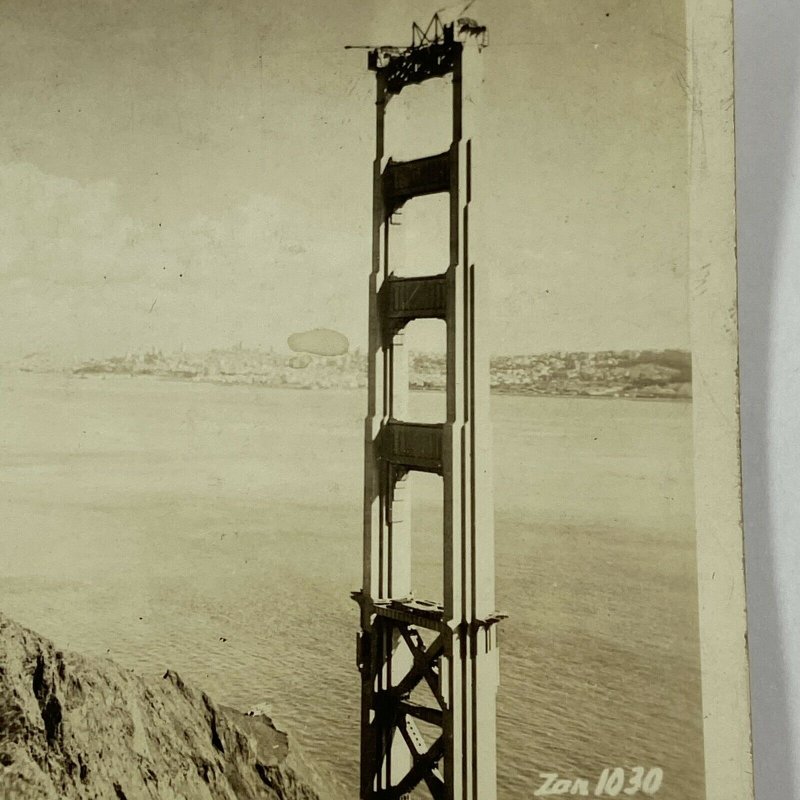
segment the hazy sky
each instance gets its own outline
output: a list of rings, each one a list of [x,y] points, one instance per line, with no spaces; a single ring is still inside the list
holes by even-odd
[[[0,0],[0,283],[0,358],[41,350],[70,355],[103,355],[148,347],[200,349],[243,341],[246,346],[282,346],[293,331],[320,326],[342,330],[356,346],[365,344],[375,77],[366,68],[366,52],[343,49],[345,44],[407,43],[412,19],[426,22],[438,3],[415,2],[126,0]],[[494,352],[688,346],[685,42],[682,0],[478,0],[467,13],[488,26],[476,191],[492,282],[492,318],[486,329]],[[407,90],[389,106],[394,131],[414,129],[417,144],[430,134],[430,153],[445,148],[444,86]],[[402,218],[409,260],[421,259],[420,237],[430,241],[434,272],[443,270],[444,238],[430,235],[439,200],[410,202]]]

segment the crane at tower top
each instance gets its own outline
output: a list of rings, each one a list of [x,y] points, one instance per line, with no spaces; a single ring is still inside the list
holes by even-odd
[[[410,46],[386,45],[345,45],[345,49],[361,49],[373,51],[382,59],[406,55],[416,50],[452,43],[454,39],[465,41],[469,39],[475,40],[480,48],[488,46],[488,34],[487,27],[478,23],[474,18],[463,15],[474,3],[470,2],[465,6],[451,19],[442,16],[442,12],[459,6],[446,7],[436,12],[424,28],[418,22],[412,22],[412,40]]]

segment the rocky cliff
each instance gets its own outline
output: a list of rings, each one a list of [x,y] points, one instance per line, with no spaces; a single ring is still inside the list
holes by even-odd
[[[216,704],[206,694],[186,684],[175,672],[167,671],[161,679],[146,679],[107,660],[90,658],[58,650],[52,643],[0,616],[0,796],[5,800],[50,800],[176,800],[181,797],[190,800],[314,800],[331,797],[288,739],[264,714],[244,714]]]

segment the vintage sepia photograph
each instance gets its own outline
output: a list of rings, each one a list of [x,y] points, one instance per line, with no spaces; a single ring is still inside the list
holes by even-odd
[[[4,0],[0,5],[0,107],[5,130],[0,154],[0,798],[48,799],[517,800],[557,796],[748,800],[751,796],[739,482],[730,5],[716,0],[464,0],[456,4],[193,0]]]

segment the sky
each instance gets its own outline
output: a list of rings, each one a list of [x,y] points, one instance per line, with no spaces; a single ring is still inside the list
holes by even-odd
[[[157,348],[198,350],[235,345],[283,348],[293,332],[324,326],[345,333],[353,347],[366,345],[374,118],[374,75],[366,69],[366,52],[345,45],[410,43],[410,21],[427,22],[439,2],[164,0],[0,0],[0,269],[0,360],[37,352],[82,358]],[[492,291],[481,329],[495,353],[688,347],[688,159],[683,0],[477,0],[467,13],[489,28],[490,44],[481,55],[483,82],[476,118],[475,232]],[[447,83],[437,81],[406,90],[389,104],[389,153],[401,158],[441,151],[447,145]],[[447,266],[442,197],[415,200],[405,206],[397,234],[408,262],[439,273]],[[457,17],[458,4],[442,12]]]

